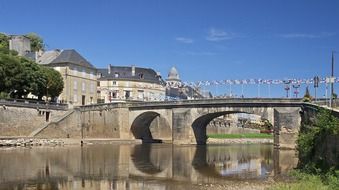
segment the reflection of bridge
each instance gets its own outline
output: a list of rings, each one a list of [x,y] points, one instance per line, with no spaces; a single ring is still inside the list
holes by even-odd
[[[54,189],[74,189],[74,185],[86,187],[91,186],[99,181],[105,184],[110,181],[115,186],[119,186],[114,189],[143,189],[137,184],[141,182],[147,184],[148,179],[157,180],[157,183],[174,182],[199,183],[224,182],[225,176],[225,171],[229,171],[226,177],[228,179],[261,179],[266,176],[276,174],[274,170],[279,170],[279,157],[274,157],[272,146],[268,145],[201,146],[175,146],[163,144],[146,144],[142,145],[95,145],[79,147],[62,147],[56,148],[49,147],[28,149],[22,150],[18,149],[14,149],[10,151],[1,151],[0,164],[0,186],[0,190],[10,183],[14,186],[19,186],[26,183],[32,184],[37,183],[52,183],[55,187],[62,186],[64,187]],[[285,160],[291,167],[296,166],[292,163],[294,152],[286,157]],[[215,165],[221,163],[226,165],[231,164],[233,168],[219,168]]]
[[[303,102],[299,99],[209,99],[205,100],[178,101],[168,102],[153,102],[131,103],[100,104],[96,105],[84,106],[76,110],[72,116],[53,126],[41,132],[38,136],[53,136],[56,130],[64,130],[57,133],[74,137],[95,138],[107,137],[125,139],[142,139],[145,141],[153,141],[154,139],[169,140],[176,144],[205,144],[207,139],[206,132],[206,127],[210,121],[217,117],[228,114],[237,113],[246,113],[259,115],[264,119],[268,120],[275,126],[275,144],[278,145],[293,148],[302,118],[300,114],[315,106]]]

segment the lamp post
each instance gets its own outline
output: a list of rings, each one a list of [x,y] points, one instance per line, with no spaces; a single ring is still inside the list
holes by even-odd
[[[331,83],[331,87],[330,102],[330,107],[332,107],[333,96],[334,92],[334,53],[337,53],[334,51],[332,51],[332,55],[331,68],[331,77],[329,82]]]
[[[285,85],[284,89],[286,90],[286,98],[290,97],[289,96],[288,93],[289,95],[290,85],[291,81],[289,80],[284,80],[283,82]]]
[[[315,76],[313,80],[314,84],[315,96],[315,103],[317,100],[317,89],[319,86],[319,80],[320,80],[318,76]]]
[[[299,94],[298,88],[300,87],[300,84],[293,84],[293,88],[295,89],[294,94],[295,94],[295,98],[298,98],[298,94]]]

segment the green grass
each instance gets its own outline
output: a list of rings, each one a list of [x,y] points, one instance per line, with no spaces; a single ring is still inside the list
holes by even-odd
[[[309,190],[338,190],[339,188],[339,178],[334,176],[328,176],[326,182],[323,181],[319,175],[314,175],[302,173],[302,172],[301,172],[296,171],[292,172],[292,175],[295,180],[295,181],[288,183],[284,183],[282,182],[277,184],[270,188],[268,189],[271,190],[304,190],[302,189]]]
[[[273,136],[272,134],[258,133],[246,133],[242,134],[207,134],[208,138],[212,138],[225,139],[244,138],[273,138]]]

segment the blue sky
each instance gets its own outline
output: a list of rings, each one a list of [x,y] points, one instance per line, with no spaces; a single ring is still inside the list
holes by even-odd
[[[48,49],[75,49],[96,66],[102,68],[109,64],[116,65],[135,65],[141,67],[149,67],[161,72],[165,79],[169,70],[172,66],[176,66],[183,81],[188,81],[238,79],[249,79],[253,78],[270,79],[303,78],[312,78],[316,75],[325,76],[330,74],[331,54],[332,49],[339,51],[339,1],[333,0],[217,0],[210,1],[204,0],[133,0],[99,0],[93,1],[87,0],[36,0],[32,1],[16,0],[0,0],[0,31],[9,34],[24,34],[32,31],[43,37]],[[284,96],[283,86],[271,86],[271,96],[278,97]],[[247,96],[258,96],[258,86],[246,86],[244,91]],[[229,93],[229,86],[208,88],[214,93],[222,94]],[[268,86],[260,86],[260,96],[268,96]],[[232,94],[240,94],[240,86],[232,88]],[[319,94],[325,95],[323,84],[319,90]],[[335,70],[335,75],[339,75],[339,65]],[[339,52],[336,59],[339,64]],[[303,95],[304,86],[301,90]],[[309,90],[313,92],[313,87]]]

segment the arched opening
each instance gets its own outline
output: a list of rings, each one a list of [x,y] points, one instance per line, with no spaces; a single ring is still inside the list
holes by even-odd
[[[153,112],[149,111],[151,112],[146,112],[139,115],[133,122],[131,127],[131,131],[135,138],[137,139],[141,139],[143,143],[160,143],[164,141],[162,140],[171,140],[172,134],[170,127],[166,119],[156,112]]]
[[[192,126],[196,140],[197,144],[206,144],[207,140],[209,136],[220,138],[224,137],[230,136],[243,135],[251,137],[252,136],[261,136],[259,135],[251,135],[253,134],[264,133],[273,134],[273,126],[268,120],[263,118],[259,115],[236,111],[226,111],[224,112],[209,113],[198,118],[193,122]]]

